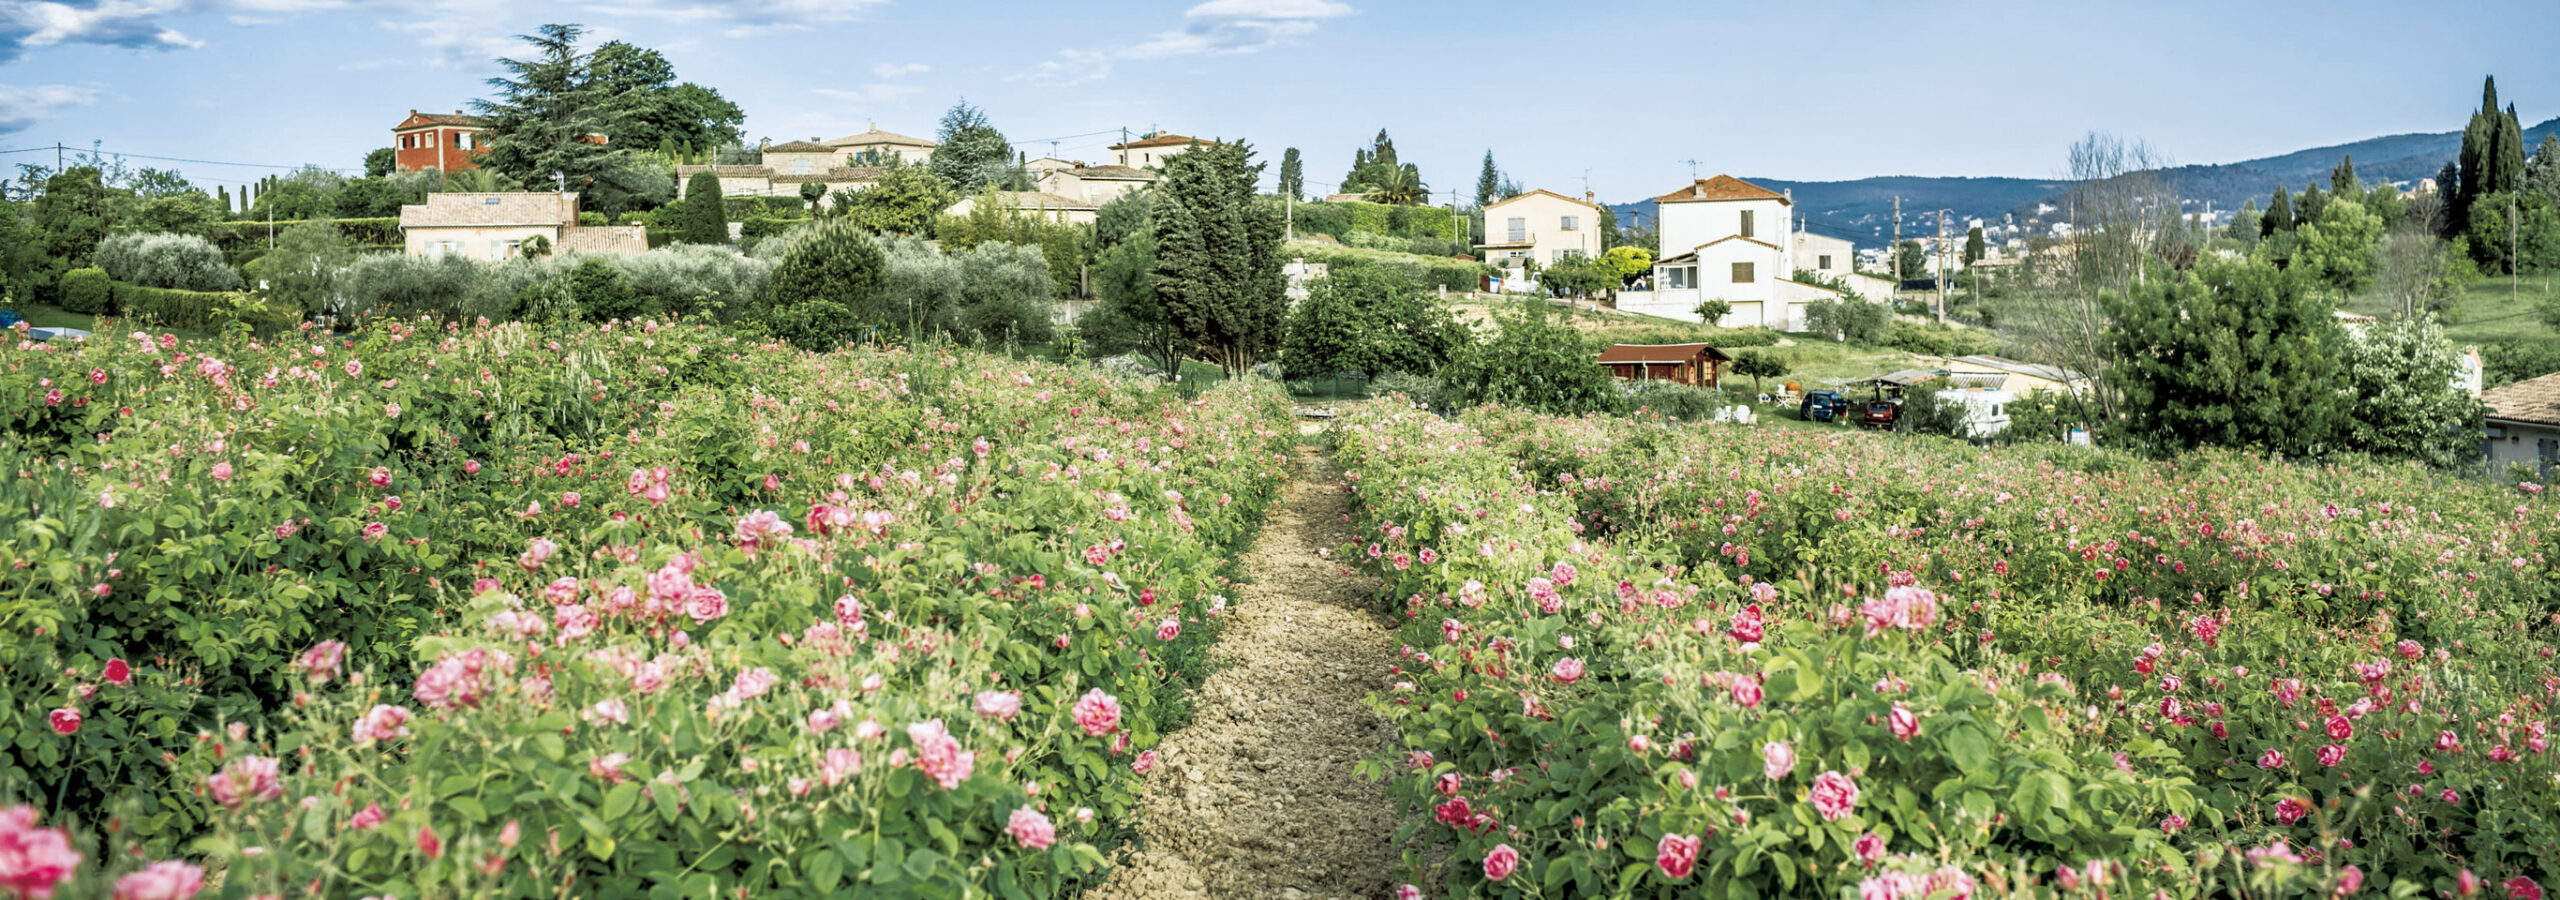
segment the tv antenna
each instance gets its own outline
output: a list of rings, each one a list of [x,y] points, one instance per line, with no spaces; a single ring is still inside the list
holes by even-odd
[[[1687,164],[1690,168],[1693,181],[1696,179],[1697,167],[1700,161],[1693,159],[1688,159],[1681,161]]]

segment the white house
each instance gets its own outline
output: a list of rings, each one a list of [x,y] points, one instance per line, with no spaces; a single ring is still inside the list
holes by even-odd
[[[1035,175],[1037,189],[1048,194],[1086,201],[1098,206],[1152,184],[1159,177],[1152,171],[1114,165],[1102,166],[1077,166],[1061,168],[1048,168]]]
[[[1059,224],[1091,224],[1097,221],[1100,203],[1039,192],[990,191],[986,193],[1003,206],[1024,214]],[[946,214],[954,216],[968,216],[976,207],[978,196],[971,196],[960,200],[946,210]]]
[[[407,256],[429,258],[455,256],[498,262],[525,256],[529,245],[549,244],[550,252],[634,255],[648,251],[643,226],[580,226],[577,192],[505,192],[501,193],[429,193],[422,204],[401,206],[399,223]]]
[[[1846,297],[1846,293],[1793,280],[1794,273],[1811,261],[1849,270],[1855,249],[1845,241],[1808,235],[1798,240],[1790,197],[1727,175],[1717,175],[1656,198],[1659,248],[1651,291],[1621,292],[1616,301],[1621,310],[1700,322],[1696,309],[1703,300],[1722,300],[1732,307],[1716,324],[1726,327],[1764,327],[1794,331],[1805,330],[1805,310],[1816,301]],[[1799,257],[1799,248],[1814,255],[1810,261]]]
[[[1114,152],[1116,165],[1134,168],[1159,168],[1163,160],[1198,147],[1215,145],[1220,142],[1171,133],[1158,132],[1135,140],[1112,145],[1108,148]]]
[[[2537,477],[2548,479],[2560,464],[2560,372],[2522,381],[2486,391],[2480,398],[2487,406],[2484,448],[2486,460],[2493,466],[2533,465],[2541,474]]]
[[[1488,263],[1505,268],[1503,283],[1530,286],[1531,279],[1523,273],[1531,261],[1541,268],[1575,256],[1589,257],[1601,254],[1600,217],[1613,214],[1594,203],[1539,188],[1484,206],[1486,242],[1478,247]]]

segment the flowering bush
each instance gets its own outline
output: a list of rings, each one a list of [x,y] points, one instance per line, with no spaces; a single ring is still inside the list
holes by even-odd
[[[2119,894],[2325,896],[2373,875],[2417,889],[2455,890],[2463,877],[2536,879],[2560,865],[2559,782],[2543,743],[2553,691],[2550,562],[2560,514],[2536,498],[2374,465],[2287,469],[2240,456],[2206,455],[2168,464],[1787,432],[1664,429],[1658,423],[1478,410],[1462,423],[1377,411],[1353,421],[1336,440],[1372,542],[1351,552],[1387,581],[1408,642],[1395,686],[1374,702],[1401,725],[1407,755],[1379,764],[1459,847],[1443,877],[1454,893],[1682,895],[1700,885],[1740,892],[1915,897],[2100,886]]]
[[[210,828],[198,847],[231,870],[226,881],[280,894],[319,878],[362,895],[463,889],[621,893],[704,882],[782,894],[859,883],[1055,893],[1099,862],[1091,841],[1116,835],[1138,778],[1128,765],[1180,713],[1180,686],[1195,674],[1225,553],[1246,538],[1282,472],[1277,398],[1232,388],[1191,400],[1152,385],[973,356],[801,353],[692,327],[383,329],[361,340],[183,345],[154,338],[0,349],[0,415],[12,419],[18,476],[0,494],[38,526],[1,538],[21,629],[0,682],[21,704],[15,778],[51,789],[54,808],[104,812],[122,785],[141,789],[128,829],[166,839]],[[1097,691],[1115,711],[1098,733],[1076,704]]]

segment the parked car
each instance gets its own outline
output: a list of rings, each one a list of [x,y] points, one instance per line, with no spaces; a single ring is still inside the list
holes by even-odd
[[[1901,400],[1875,400],[1866,404],[1862,425],[1869,428],[1890,429],[1895,425],[1898,418]]]
[[[1835,391],[1813,391],[1806,394],[1800,406],[1800,418],[1806,421],[1828,422],[1837,420],[1846,409],[1847,401]]]

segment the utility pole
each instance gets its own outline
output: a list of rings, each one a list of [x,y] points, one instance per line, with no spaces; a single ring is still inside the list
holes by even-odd
[[[2507,217],[2510,227],[2510,253],[2508,263],[2510,269],[2511,291],[2511,304],[2516,303],[2521,260],[2517,254],[2519,227],[2517,215],[2517,205],[2515,195],[2510,192],[2510,206]]]
[[[1896,195],[1893,199],[1893,239],[1887,248],[1887,271],[1896,283],[1896,293],[1903,276],[1899,268],[1900,218],[1900,198]]]
[[[1935,253],[1937,261],[1937,285],[1939,294],[1936,312],[1936,317],[1941,323],[1945,320],[1948,291],[1947,280],[1948,276],[1947,241],[1947,210],[1942,208],[1938,214],[1938,226]]]

